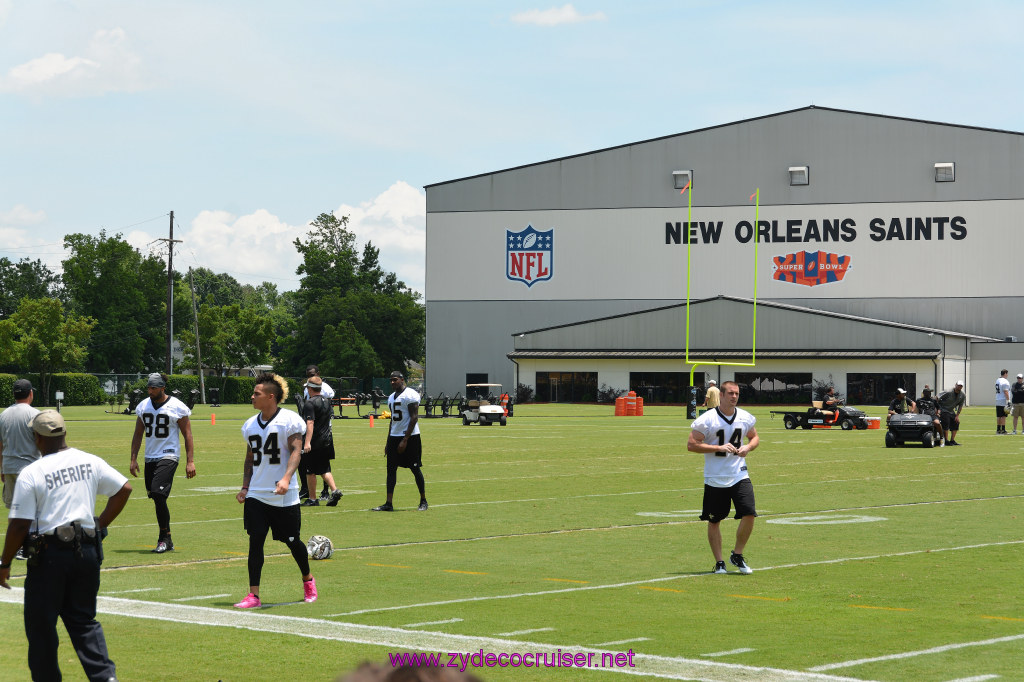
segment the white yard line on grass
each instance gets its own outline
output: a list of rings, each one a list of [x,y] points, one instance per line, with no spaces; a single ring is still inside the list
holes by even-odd
[[[451,619],[432,621],[416,623],[406,624],[401,627],[414,628],[430,625],[448,624],[453,623],[461,622],[464,620],[461,618],[451,618]]]
[[[363,609],[333,614],[324,617],[337,617],[390,611],[465,603],[512,599],[578,592],[612,589],[712,576],[711,572],[668,576],[600,585],[591,585],[539,591],[487,596],[476,596],[429,602]],[[940,548],[933,548],[886,554],[839,558],[826,560],[759,567],[757,571],[765,571],[823,565],[830,565],[850,562],[909,556],[924,554],[1024,544],[1024,540],[1017,540]]]
[[[752,652],[756,650],[752,648],[738,648],[732,650],[701,654],[701,656],[706,657],[718,657],[734,655],[738,654]]]
[[[498,633],[494,636],[505,637],[509,637],[540,632],[554,631],[556,628],[548,627],[541,628],[537,628],[522,630],[508,632]]]
[[[97,602],[97,613],[126,617],[212,627],[224,627],[381,647],[391,652],[442,652],[441,661],[447,665],[451,659],[447,652],[472,654],[482,650],[489,653],[515,652],[556,654],[564,652],[594,654],[594,670],[684,680],[700,680],[706,682],[866,682],[861,679],[834,676],[820,673],[741,665],[702,660],[633,653],[633,668],[599,667],[602,654],[617,655],[623,652],[595,650],[582,645],[569,644],[559,645],[486,637],[406,630],[398,628],[342,623],[313,618],[303,618],[179,604],[139,601],[101,596]],[[21,587],[0,591],[0,602],[23,603],[24,591]],[[472,666],[467,672],[478,672]]]
[[[855,666],[877,662],[905,659],[925,655],[943,653],[954,650],[971,647],[988,646],[995,644],[1024,640],[1024,634],[1015,635],[971,642],[954,643],[922,650],[907,652],[876,657],[859,659],[817,666],[808,669],[812,671],[823,671]]]
[[[609,646],[613,646],[632,643],[646,641],[650,641],[650,638],[646,637],[639,637],[635,638],[599,643],[593,645],[599,647]]]
[[[222,593],[224,594],[205,595],[179,598],[171,599],[172,602],[177,602],[198,601],[219,598],[228,597],[232,595],[229,593]]]

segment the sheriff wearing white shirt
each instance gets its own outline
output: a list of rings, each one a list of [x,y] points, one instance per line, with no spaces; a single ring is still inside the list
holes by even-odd
[[[96,620],[96,607],[102,557],[101,534],[125,507],[132,490],[125,477],[100,458],[67,445],[65,422],[58,412],[49,410],[38,413],[31,422],[36,446],[42,457],[24,468],[17,479],[0,566],[0,586],[9,589],[11,562],[18,548],[24,543],[28,560],[24,589],[24,621],[28,644],[28,661],[33,680],[59,680],[57,618],[62,620],[89,680],[116,679],[115,665],[109,656],[102,627]],[[97,493],[109,498],[101,514],[94,519]]]
[[[728,516],[731,506],[735,506],[735,518],[739,520],[735,545],[729,560],[745,575],[753,572],[746,562],[743,553],[752,530],[756,516],[754,492],[748,474],[747,457],[760,443],[755,427],[755,418],[748,412],[737,407],[740,386],[734,381],[724,381],[721,387],[721,405],[713,410],[707,411],[692,423],[687,450],[705,455],[705,484],[701,520],[708,521],[708,539],[716,562],[713,573],[727,573],[723,557],[720,522]]]

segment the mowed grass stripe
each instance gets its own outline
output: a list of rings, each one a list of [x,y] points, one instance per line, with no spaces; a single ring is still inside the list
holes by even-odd
[[[168,621],[206,627],[230,628],[282,634],[292,636],[382,646],[396,652],[411,651],[436,652],[521,652],[554,654],[564,651],[594,653],[598,662],[602,654],[610,654],[613,660],[618,651],[602,650],[575,644],[558,645],[499,638],[407,630],[393,627],[372,626],[262,613],[233,611],[196,606],[100,597],[97,604],[97,613],[149,620]],[[715,682],[747,682],[754,680],[769,682],[800,682],[804,681],[841,682],[865,682],[861,679],[829,675],[820,673],[721,663],[710,661],[634,653],[635,668],[594,668],[603,672],[616,672],[673,679],[697,679]],[[23,589],[0,591],[0,601],[10,603],[23,602]],[[485,671],[474,669],[470,672],[485,674]]]
[[[680,408],[657,408],[641,420],[612,419],[604,406],[523,406],[507,428],[463,427],[453,420],[423,420],[429,512],[372,515],[366,509],[384,500],[383,430],[355,420],[337,421],[335,473],[346,495],[338,508],[303,510],[303,533],[331,536],[338,552],[332,560],[313,564],[322,595],[316,604],[287,603],[302,595],[293,561],[271,540],[263,585],[273,615],[325,618],[324,614],[477,597],[484,601],[420,609],[370,612],[350,619],[371,627],[461,618],[443,628],[464,637],[550,626],[557,633],[537,639],[586,644],[634,640],[645,654],[693,659],[702,653],[753,648],[740,659],[760,670],[806,671],[813,666],[924,650],[961,640],[962,631],[979,641],[1020,634],[1020,613],[1016,574],[1024,556],[1012,519],[1024,513],[1024,441],[988,436],[991,409],[969,409],[958,449],[883,448],[882,432],[786,431],[755,406],[762,443],[750,464],[762,516],[746,551],[755,575],[708,576],[711,557],[698,515],[650,518],[637,513],[700,508],[702,457],[684,451],[689,425]],[[231,593],[231,597],[200,602],[224,613],[244,594],[246,540],[233,492],[202,491],[202,487],[232,488],[241,479],[241,420],[253,414],[247,406],[232,406],[239,419],[212,427],[195,413],[198,478],[176,480],[170,502],[177,553],[158,557],[149,553],[157,536],[152,504],[133,478],[136,494],[107,539],[103,591],[164,588],[141,597],[165,601]],[[192,662],[188,675],[196,679],[261,679],[267,659],[285,659],[312,642],[219,628],[202,630],[205,656]],[[1019,675],[1018,642],[873,663],[857,670],[859,678],[945,680],[983,674]],[[73,425],[70,444],[104,456],[125,472],[134,417],[119,422]],[[168,636],[194,636],[170,622],[150,624],[152,643],[127,619],[109,617],[115,652],[143,645],[156,654]],[[28,679],[18,606],[4,606],[12,615],[0,629],[11,646],[0,652],[0,666],[15,680]],[[332,676],[365,660],[385,660],[385,647],[338,641]],[[842,525],[776,525],[772,520],[829,514],[884,516],[888,521]],[[156,679],[180,665],[174,657],[155,655],[130,662],[131,679]],[[411,510],[419,499],[408,472],[400,471],[395,503]],[[652,578],[676,579],[624,588],[551,594],[554,589],[612,585]],[[537,681],[589,678],[584,671],[528,671]],[[489,682],[518,680],[526,670],[480,670]],[[593,417],[532,417],[564,409],[592,413]],[[490,595],[543,592],[539,597],[493,601]],[[849,608],[849,604],[892,606],[912,611]],[[586,579],[587,585],[551,583],[543,578]],[[735,521],[722,523],[727,542],[731,542]],[[712,672],[692,671],[689,678],[718,679]],[[487,575],[453,575],[441,569],[463,569]],[[411,567],[407,569],[366,566],[372,563]]]

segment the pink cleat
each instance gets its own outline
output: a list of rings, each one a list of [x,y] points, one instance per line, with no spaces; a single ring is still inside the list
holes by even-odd
[[[261,602],[258,596],[250,592],[241,602],[234,604],[234,607],[244,609],[257,608],[261,606]]]
[[[308,603],[316,602],[318,594],[315,581],[312,577],[309,581],[303,581],[304,593],[304,601]]]

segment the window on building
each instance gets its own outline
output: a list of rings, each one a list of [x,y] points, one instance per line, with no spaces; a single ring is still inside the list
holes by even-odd
[[[535,385],[536,389],[535,400],[539,402],[596,402],[598,372],[537,372]]]
[[[644,398],[645,404],[656,403],[666,403],[687,404],[690,400],[689,372],[630,372],[629,389],[636,392],[637,396]],[[704,372],[696,372],[694,376],[695,383],[698,387],[697,403],[703,402],[705,377]]]
[[[916,386],[916,374],[912,373],[847,373],[847,393],[846,400],[848,404],[863,405],[888,405],[894,397],[897,388],[904,388],[909,395],[915,397],[919,395]]]
[[[740,386],[740,404],[791,404],[810,405],[812,398],[812,373],[775,373],[735,372],[735,380]]]

